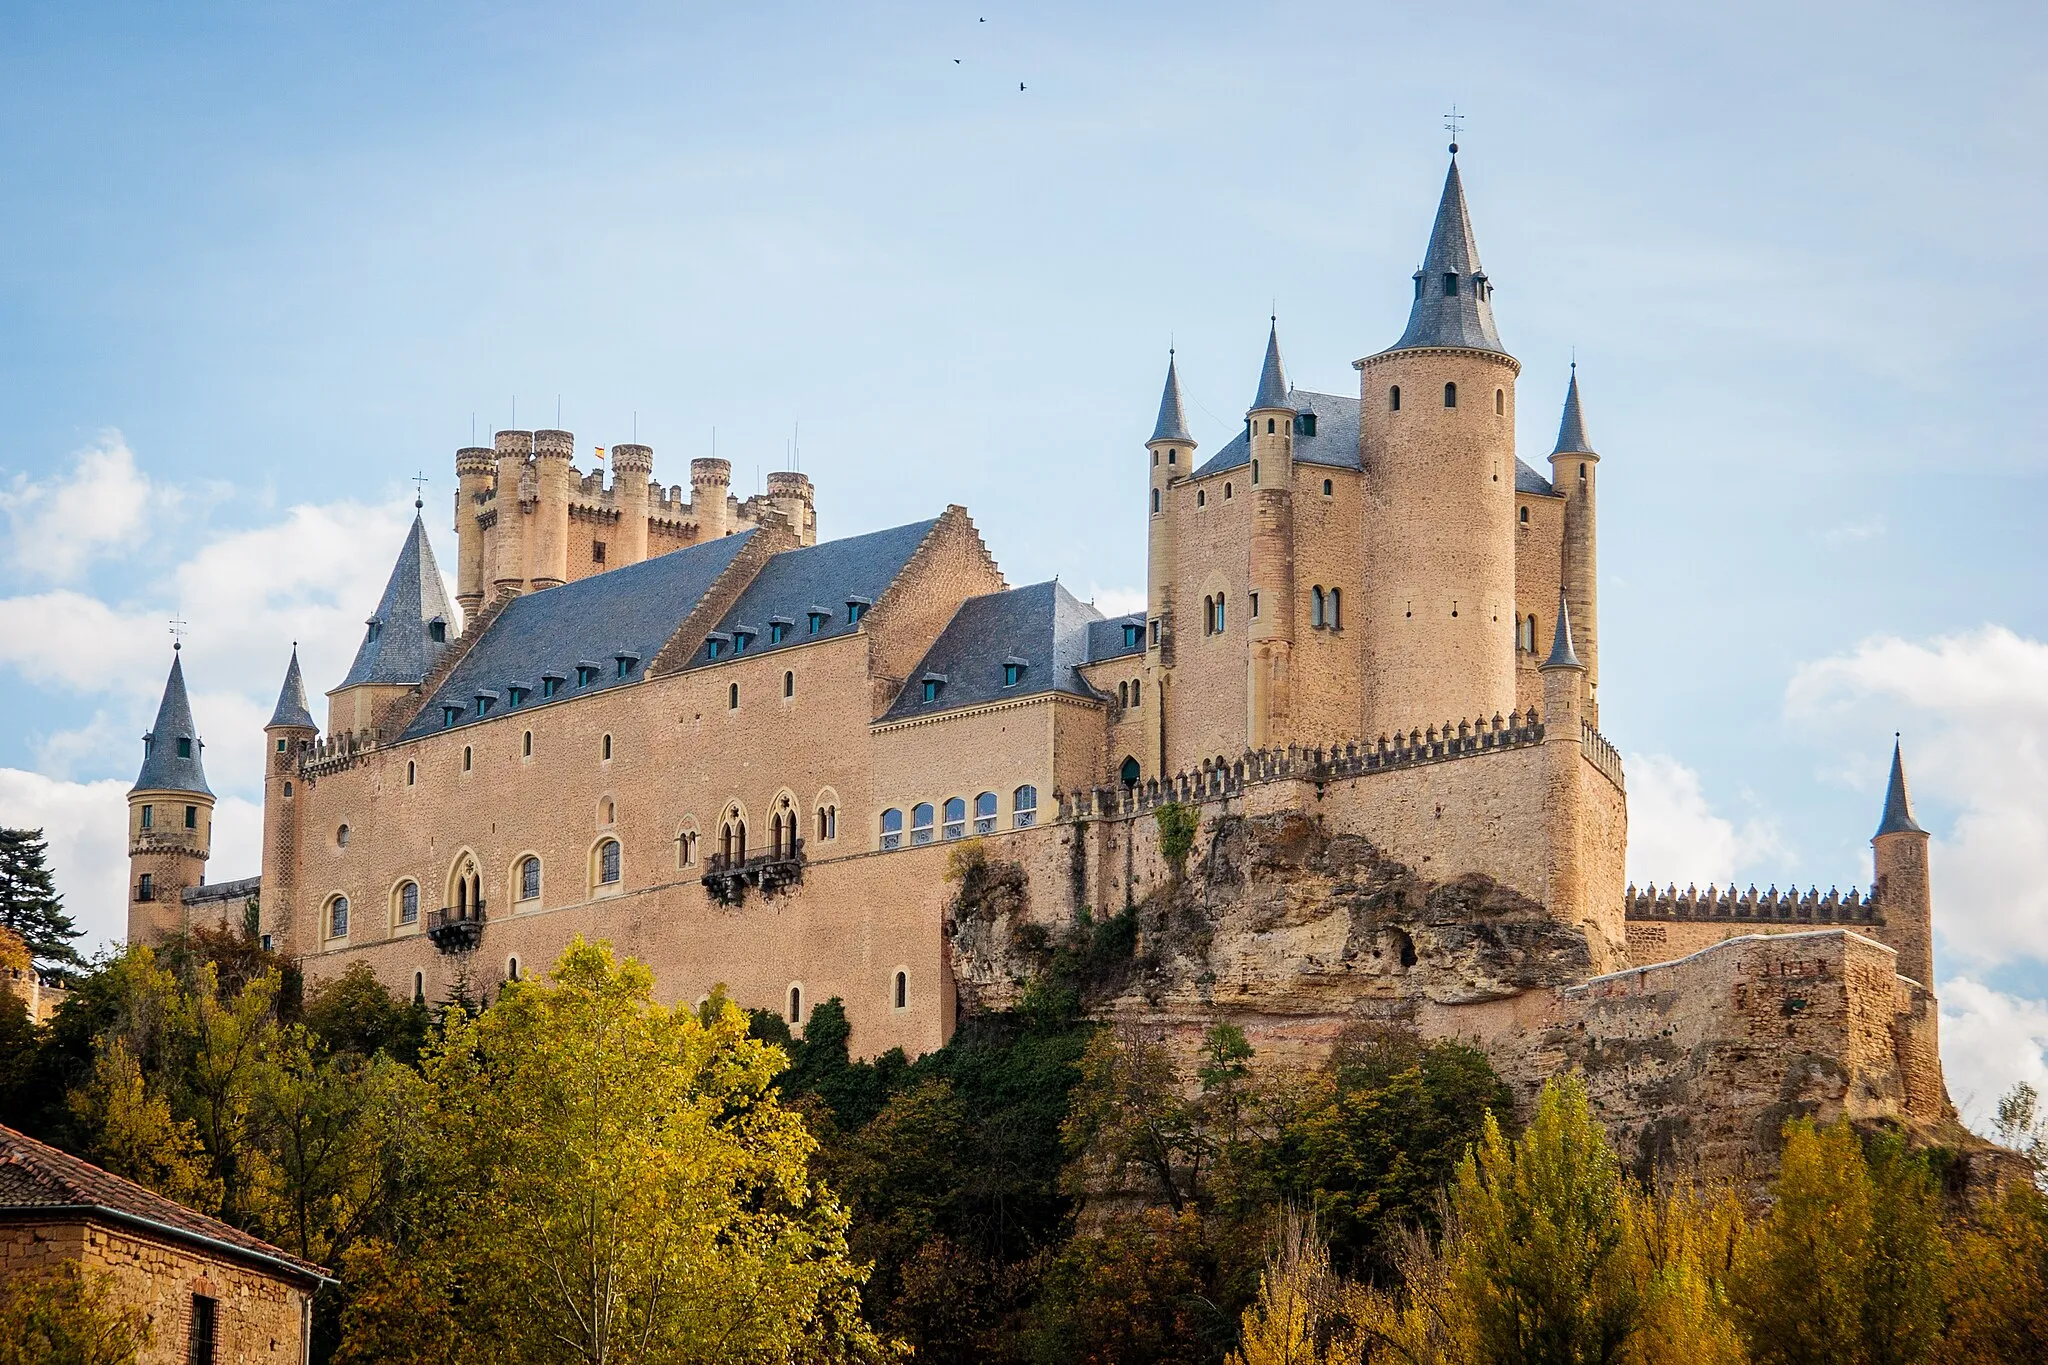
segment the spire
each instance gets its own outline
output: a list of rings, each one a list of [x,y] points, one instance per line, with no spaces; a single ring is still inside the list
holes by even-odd
[[[1587,439],[1582,414],[1579,389],[1576,378],[1576,366],[1574,362],[1566,397],[1557,441],[1552,454],[1595,454]]]
[[[1258,389],[1250,410],[1287,408],[1289,387],[1284,373],[1277,338],[1277,317],[1270,321],[1268,346],[1266,350]]]
[[[1897,833],[1928,833],[1914,821],[1911,813],[1899,742],[1896,737],[1887,793],[1881,824],[1875,836]]]
[[[1491,286],[1481,266],[1458,167],[1453,155],[1422,268],[1415,274],[1415,296],[1406,330],[1390,350],[1436,347],[1455,347],[1504,353],[1496,330],[1490,302]]]
[[[456,630],[454,610],[449,600],[421,518],[417,512],[376,611],[367,623],[366,634],[341,688],[365,684],[413,686],[423,681],[445,651]]]
[[[1543,671],[1559,668],[1582,669],[1583,665],[1576,655],[1573,643],[1568,604],[1565,594],[1561,590],[1559,600],[1553,644],[1549,655],[1540,667]]]
[[[1166,378],[1154,431],[1148,443],[1171,441],[1192,445],[1195,439],[1188,433],[1181,391],[1177,375],[1176,362],[1170,349],[1168,374]]]
[[[296,650],[294,643],[290,662],[273,715],[265,728],[298,728],[317,729],[317,725],[309,711]]]
[[[201,760],[201,744],[191,710],[182,668],[181,652],[176,650],[154,725],[145,738],[145,757],[132,791],[171,791],[213,796],[206,783]]]

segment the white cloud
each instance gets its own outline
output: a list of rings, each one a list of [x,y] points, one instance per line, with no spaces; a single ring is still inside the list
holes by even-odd
[[[35,482],[20,474],[0,495],[0,510],[6,511],[12,532],[10,558],[21,571],[59,582],[75,579],[92,560],[133,547],[140,538],[152,513],[170,509],[179,499],[178,490],[157,486],[139,468],[119,431],[108,431],[93,445],[76,452],[68,475]]]
[[[112,778],[86,783],[62,781],[18,769],[0,768],[0,825],[44,829],[49,846],[51,868],[67,912],[88,937],[80,946],[85,950],[126,937],[126,860],[127,782]]]
[[[2024,1081],[2048,1095],[2048,1003],[2004,994],[1965,976],[1947,979],[1940,987],[1942,1052],[1949,1092],[1971,1128],[1990,1136],[1997,1099],[2017,1082]]]
[[[1147,607],[1147,594],[1144,589],[1125,587],[1105,587],[1091,584],[1087,597],[1104,616],[1112,618],[1145,611]]]
[[[1787,688],[1787,714],[1811,728],[1853,730],[1869,754],[1849,775],[1862,791],[1881,792],[1887,756],[1866,736],[1903,728],[1909,784],[1921,823],[1936,831],[1931,852],[1936,924],[1945,951],[1972,968],[1999,965],[2017,955],[2048,964],[2048,643],[2026,639],[2000,626],[1918,643],[1890,637],[1872,638],[1850,652],[1803,665]],[[1930,819],[1929,807],[1955,812],[1952,819]]]
[[[1626,873],[1637,885],[1724,885],[1788,853],[1776,827],[1764,818],[1752,818],[1739,825],[1711,809],[1696,772],[1674,758],[1657,754],[1640,754],[1629,759],[1629,835]]]

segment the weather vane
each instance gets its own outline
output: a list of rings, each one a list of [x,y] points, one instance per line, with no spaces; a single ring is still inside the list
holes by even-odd
[[[416,495],[415,504],[416,510],[423,508],[423,485],[431,480],[421,471],[410,480],[416,483]]]
[[[183,638],[189,627],[189,623],[180,616],[174,615],[168,623],[169,631],[174,640],[174,651],[181,651]]]
[[[1452,136],[1450,150],[1454,155],[1458,150],[1458,140],[1461,130],[1460,126],[1466,117],[1458,112],[1454,102],[1450,111],[1445,117],[1444,127]]]

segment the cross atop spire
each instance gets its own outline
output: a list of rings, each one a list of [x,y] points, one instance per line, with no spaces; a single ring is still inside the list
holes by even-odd
[[[1444,127],[1451,135],[1449,151],[1454,157],[1459,150],[1458,141],[1461,130],[1461,125],[1466,116],[1459,113],[1454,102],[1450,112],[1446,114]]]

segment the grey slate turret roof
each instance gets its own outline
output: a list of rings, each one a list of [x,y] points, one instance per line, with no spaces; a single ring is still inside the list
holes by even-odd
[[[1389,350],[1435,347],[1456,347],[1504,353],[1495,325],[1489,293],[1474,236],[1457,163],[1452,158],[1422,268],[1416,273],[1417,290],[1405,332]],[[1447,276],[1456,276],[1455,284],[1447,288]]]
[[[297,727],[317,729],[317,725],[308,708],[297,652],[294,645],[289,665],[274,712],[266,728]]]
[[[1576,654],[1573,643],[1567,596],[1561,590],[1559,600],[1552,649],[1540,668],[1545,670],[1559,668],[1579,669],[1584,667]]]
[[[202,745],[194,722],[182,669],[181,651],[173,659],[154,725],[144,739],[145,756],[132,791],[171,791],[213,796],[203,774]]]
[[[1568,388],[1557,441],[1552,454],[1580,453],[1585,454],[1595,453],[1588,441],[1585,432],[1575,363]]]
[[[363,684],[415,686],[423,681],[434,668],[457,632],[456,614],[448,598],[422,521],[417,512],[376,610],[367,623],[364,639],[344,680],[336,690]],[[443,640],[434,641],[430,627],[438,620],[442,625]]]
[[[1249,411],[1287,407],[1290,389],[1285,376],[1277,340],[1277,319],[1269,323],[1269,337],[1257,391]]]
[[[1093,699],[1099,695],[1081,678],[1076,666],[1088,661],[1089,630],[1103,618],[1093,607],[1078,601],[1057,580],[967,599],[956,612],[879,722],[899,721],[989,703],[1056,692]],[[1004,686],[1005,664],[1022,664],[1017,684]],[[922,685],[934,677],[941,682],[936,698],[926,702]]]
[[[1154,431],[1148,442],[1172,441],[1194,445],[1194,439],[1188,431],[1175,359],[1170,351],[1169,368],[1163,390]]]
[[[1914,819],[1911,812],[1899,743],[1895,739],[1895,744],[1884,810],[1877,836],[1898,833],[1927,833]]]

